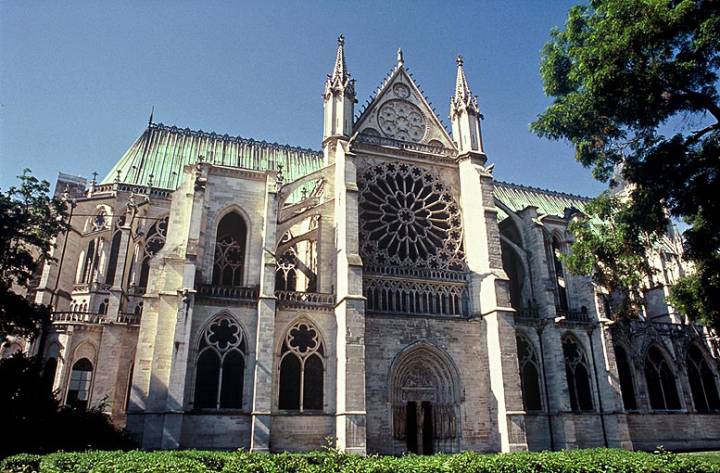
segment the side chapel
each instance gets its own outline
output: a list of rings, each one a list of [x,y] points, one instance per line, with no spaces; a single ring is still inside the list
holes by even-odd
[[[98,405],[136,436],[143,448],[243,448],[255,451],[316,450],[330,441],[341,450],[360,454],[375,453],[537,450],[604,446],[641,449],[720,448],[720,413],[717,338],[702,326],[690,323],[664,300],[669,286],[684,272],[680,239],[672,233],[648,253],[659,270],[648,294],[651,304],[643,319],[612,323],[607,298],[587,278],[570,274],[559,257],[569,246],[568,222],[584,208],[587,198],[495,180],[483,145],[480,110],[458,57],[455,87],[450,103],[451,132],[446,131],[398,53],[396,64],[363,110],[355,114],[356,88],[346,66],[343,37],[339,37],[335,64],[325,83],[322,151],[318,151],[158,124],[153,121],[101,182],[61,174],[57,187],[69,204],[71,230],[57,238],[54,263],[45,265],[34,292],[37,302],[53,305],[52,326],[43,346],[23,347],[21,341],[4,344],[4,356],[18,349],[42,350],[47,377],[62,402],[81,408]]]

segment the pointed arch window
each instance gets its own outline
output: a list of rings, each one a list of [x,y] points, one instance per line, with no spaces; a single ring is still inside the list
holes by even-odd
[[[694,343],[688,350],[687,362],[688,376],[695,409],[700,412],[704,412],[720,410],[720,400],[715,377],[701,350]]]
[[[628,355],[625,349],[619,345],[615,345],[615,355],[618,374],[621,389],[621,393],[624,407],[627,410],[633,410],[637,409],[637,405],[634,386],[632,371]]]
[[[293,325],[288,331],[283,342],[280,355],[279,374],[279,391],[278,408],[283,410],[316,411],[323,409],[325,357],[324,348],[318,330],[307,321],[300,321]]]
[[[112,239],[110,251],[109,260],[106,273],[105,283],[112,286],[114,284],[121,241],[122,235],[120,231],[116,231]]]
[[[652,410],[677,410],[681,408],[680,402],[674,375],[666,358],[658,347],[653,345],[649,349],[645,358],[645,373],[649,398]]]
[[[82,358],[73,364],[70,381],[66,400],[66,404],[82,411],[86,410],[88,405],[93,374],[93,367],[91,362],[86,358]]]
[[[167,234],[168,216],[155,222],[150,228],[146,236],[143,248],[140,275],[137,287],[147,288],[149,273],[149,265],[151,258],[155,256],[164,246]]]
[[[222,315],[215,318],[208,326],[201,335],[196,369],[194,408],[227,409],[242,409],[246,348],[245,339],[242,329],[232,317]]]
[[[212,281],[214,285],[231,286],[241,286],[243,281],[243,274],[245,258],[245,253],[247,233],[247,227],[242,217],[236,212],[230,212],[221,219],[218,225],[214,258],[213,273]]]
[[[297,270],[296,268],[297,258],[295,250],[291,248],[281,255],[277,262],[275,290],[296,291],[297,289]]]
[[[84,255],[83,268],[79,282],[80,283],[90,283],[94,272],[97,266],[98,254],[99,246],[97,241],[94,239],[89,241]]]
[[[540,372],[538,360],[532,345],[530,341],[523,336],[516,336],[517,352],[520,372],[521,388],[522,392],[524,409],[527,411],[542,411],[542,406],[540,384],[539,378]]]
[[[558,307],[561,311],[567,311],[569,307],[564,271],[560,256],[563,253],[562,248],[562,243],[557,235],[553,235],[551,243],[552,258],[555,277],[555,281]]]
[[[595,408],[593,406],[592,391],[590,381],[590,373],[589,366],[586,355],[575,338],[570,336],[565,336],[562,341],[565,364],[566,375],[571,406],[572,411],[576,412],[591,411]]]

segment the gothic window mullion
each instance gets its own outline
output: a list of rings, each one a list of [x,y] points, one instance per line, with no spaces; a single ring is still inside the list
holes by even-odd
[[[308,358],[300,358],[300,393],[299,391],[300,399],[300,412],[302,413],[304,409],[304,397],[305,385],[304,381],[305,375],[305,360]]]
[[[223,375],[224,355],[220,355],[220,367],[218,371],[218,377],[217,384],[218,384],[216,400],[216,409],[220,409],[222,407],[221,404]]]

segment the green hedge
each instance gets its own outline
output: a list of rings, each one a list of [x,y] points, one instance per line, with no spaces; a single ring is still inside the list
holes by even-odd
[[[259,454],[242,452],[176,451],[95,451],[66,453],[62,452],[45,455],[22,454],[7,458],[0,464],[1,472],[73,472],[186,472],[291,473],[321,472],[394,473],[448,473],[457,472],[480,473],[489,472],[513,473],[534,472],[591,473],[595,472],[612,473],[670,473],[720,472],[720,467],[699,457],[665,453],[655,454],[620,450],[597,449],[534,453],[489,454],[467,453],[452,455],[416,456],[410,455],[401,457],[379,456],[362,457],[339,454],[331,451],[300,454]]]

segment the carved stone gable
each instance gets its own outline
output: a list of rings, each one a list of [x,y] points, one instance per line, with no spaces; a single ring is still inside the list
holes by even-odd
[[[398,65],[395,70],[361,114],[354,127],[354,132],[358,132],[362,135],[425,145],[441,148],[454,149],[454,144],[438,118],[422,94],[418,87],[402,65]]]

